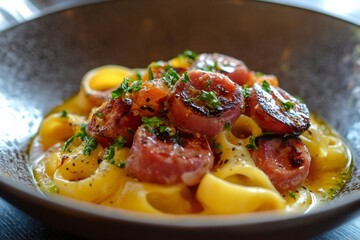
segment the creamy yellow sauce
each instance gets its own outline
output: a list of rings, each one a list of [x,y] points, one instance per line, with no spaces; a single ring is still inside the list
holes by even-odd
[[[164,213],[181,214],[230,214],[273,210],[289,212],[307,212],[318,205],[331,199],[339,192],[351,175],[352,165],[352,157],[351,152],[346,144],[338,134],[317,116],[311,115],[311,121],[312,127],[300,137],[308,148],[312,159],[309,175],[303,185],[296,190],[281,195],[277,192],[264,174],[255,165],[245,147],[249,140],[248,138],[241,139],[230,133],[222,132],[214,137],[222,143],[224,154],[234,154],[225,149],[234,149],[243,156],[240,160],[234,158],[227,163],[205,176],[198,186],[190,188],[182,184],[171,186],[141,182],[127,175],[125,170],[104,162],[104,148],[98,147],[94,156],[85,156],[77,155],[78,162],[62,158],[61,148],[66,140],[76,133],[74,125],[87,122],[92,108],[97,106],[87,91],[83,85],[79,93],[55,108],[46,116],[38,134],[34,139],[29,151],[35,181],[41,191],[46,193],[59,194],[73,198],[117,208],[160,214]],[[91,85],[93,91],[102,91],[113,88],[119,85],[124,76],[134,76],[137,72],[120,66],[106,66],[99,69],[95,69],[90,72]],[[69,164],[69,168],[76,168],[78,173],[66,176],[67,172],[61,169],[64,164]],[[120,159],[126,159],[128,148],[116,153]],[[256,132],[256,124],[249,122],[247,132]],[[81,147],[81,143],[70,143],[75,145],[71,146],[72,152]],[[76,165],[82,161],[83,169]],[[231,202],[235,202],[237,206],[228,206]],[[178,60],[174,64],[186,64]],[[251,121],[244,116],[245,121]],[[225,206],[220,207],[223,202]]]

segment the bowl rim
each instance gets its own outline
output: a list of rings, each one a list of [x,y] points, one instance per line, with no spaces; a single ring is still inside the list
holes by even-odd
[[[4,28],[0,30],[0,33],[16,27],[31,21],[50,15],[54,14],[71,9],[78,8],[84,6],[109,2],[115,2],[118,0],[78,0],[76,1],[69,2],[64,2],[53,5],[41,10],[41,11],[32,15],[28,17],[24,18],[24,21],[18,22],[13,23]],[[307,11],[312,12],[315,14],[320,14],[324,16],[331,17],[338,20],[346,22],[355,26],[360,27],[360,20],[348,15],[344,14],[338,13],[308,4],[301,2],[296,1],[288,2],[284,2],[280,0],[256,0],[255,2],[280,6],[298,9]],[[235,0],[240,2],[246,1],[250,2],[251,0]],[[234,0],[219,0],[222,1],[233,2]]]
[[[309,2],[302,1],[298,1],[294,0],[287,2],[282,1],[284,0],[256,0],[258,1],[286,6],[302,9],[307,10],[327,16],[330,16],[344,21],[357,26],[360,26],[360,19],[358,19],[349,15],[345,14],[337,13],[337,12],[322,8],[318,6],[307,3]]]
[[[168,226],[188,228],[215,227],[246,226],[278,222],[299,221],[318,216],[324,215],[338,210],[343,215],[352,215],[357,216],[360,212],[360,191],[347,196],[343,200],[340,196],[341,201],[335,201],[331,200],[326,204],[321,205],[306,213],[294,213],[270,211],[245,214],[209,215],[186,215],[158,214],[145,213],[128,210],[118,209],[72,199],[58,195],[44,195],[40,190],[28,188],[23,183],[5,177],[0,175],[0,194],[6,200],[13,204],[12,199],[17,199],[33,204],[40,205],[44,208],[57,212],[67,212],[73,215],[92,217],[114,221],[124,221],[133,223],[157,226]]]

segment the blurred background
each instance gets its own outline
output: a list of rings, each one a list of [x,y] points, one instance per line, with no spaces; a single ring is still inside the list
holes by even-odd
[[[0,30],[3,30],[16,24],[28,20],[32,19],[40,15],[69,7],[91,2],[95,2],[97,0],[0,0]],[[359,25],[360,25],[360,0],[263,0],[265,1],[286,4],[310,9],[321,12],[350,21]]]

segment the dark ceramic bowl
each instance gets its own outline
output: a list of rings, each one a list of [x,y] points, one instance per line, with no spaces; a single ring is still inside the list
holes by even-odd
[[[63,11],[38,18],[0,33],[0,177],[0,193],[3,198],[29,214],[58,228],[92,238],[156,237],[160,239],[201,239],[205,237],[226,239],[247,237],[252,238],[303,239],[330,229],[358,214],[360,205],[360,185],[359,181],[360,151],[360,28],[349,23],[310,11],[262,2],[234,0],[217,1],[199,0],[170,1],[164,0],[145,1],[135,0],[124,0],[89,5]],[[124,211],[114,211],[56,196],[46,197],[37,191],[31,176],[27,154],[28,143],[36,132],[43,117],[49,110],[77,92],[82,77],[88,69],[107,64],[117,64],[133,67],[143,67],[153,60],[171,58],[185,49],[190,49],[197,52],[221,52],[244,60],[251,69],[276,74],[280,79],[281,85],[290,92],[303,98],[310,108],[324,118],[342,134],[352,148],[355,160],[355,168],[350,181],[337,198],[327,204],[304,215],[286,215],[262,214],[201,217],[197,218],[184,216],[179,217],[157,216]]]

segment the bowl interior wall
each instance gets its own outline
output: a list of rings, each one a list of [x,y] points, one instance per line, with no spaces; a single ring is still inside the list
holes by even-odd
[[[338,130],[350,142],[358,166],[360,157],[360,80],[358,60],[360,55],[360,31],[359,27],[319,14],[294,8],[252,1],[231,0],[223,1],[207,0],[193,1],[171,1],[161,0],[149,1],[129,0],[103,3],[67,10],[37,19],[0,33],[0,108],[2,113],[0,135],[0,175],[14,179],[33,187],[27,155],[27,149],[32,137],[36,132],[43,117],[49,110],[77,92],[82,77],[89,69],[106,64],[116,64],[132,67],[146,67],[149,62],[155,60],[167,60],[188,49],[198,52],[219,52],[241,59],[253,70],[278,75],[282,87],[305,101],[311,110],[317,113]],[[348,194],[352,190],[358,194],[360,190],[359,172],[356,168],[353,179],[346,187],[343,194]]]

